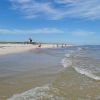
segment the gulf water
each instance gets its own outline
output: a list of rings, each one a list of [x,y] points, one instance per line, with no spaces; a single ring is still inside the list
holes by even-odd
[[[41,86],[37,86],[21,93],[18,93],[13,95],[9,98],[6,100],[100,100],[100,46],[98,45],[93,45],[89,46],[78,46],[66,48],[56,49],[45,49],[35,52],[38,53],[43,54],[51,56],[54,62],[56,62],[58,61],[58,63],[56,67],[54,72],[56,76],[53,80],[53,81],[46,84],[44,84]],[[51,74],[52,72],[52,70],[48,70],[50,71]],[[50,65],[50,63],[46,63],[49,65]],[[59,68],[59,65],[60,66],[62,67]],[[46,65],[45,64],[45,67],[46,69]],[[57,68],[59,69],[58,71]],[[57,60],[58,58],[59,60]],[[53,63],[52,61],[51,63]],[[54,58],[56,59],[53,59]]]

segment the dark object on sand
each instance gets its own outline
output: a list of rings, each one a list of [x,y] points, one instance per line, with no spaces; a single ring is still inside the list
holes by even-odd
[[[38,47],[41,47],[41,44],[39,44]]]

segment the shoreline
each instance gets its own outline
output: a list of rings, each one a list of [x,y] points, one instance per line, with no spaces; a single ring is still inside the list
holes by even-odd
[[[39,48],[62,48],[62,45],[59,45],[59,47],[55,44],[41,44],[41,47],[38,46],[40,45],[26,44],[0,44],[0,56],[10,54],[18,53],[27,51],[32,50]],[[66,47],[73,46],[71,45],[67,45]]]
[[[28,52],[16,54],[14,54],[18,56],[5,56],[3,60],[1,56],[0,59],[1,57],[0,66],[1,64],[0,71],[0,100],[9,100],[8,98],[12,97],[14,95],[22,93],[33,88],[40,87],[46,84],[48,84],[52,83],[53,79],[54,81],[56,76],[57,78],[57,72],[63,67],[58,65],[60,64],[58,63],[59,59],[57,61],[57,58],[46,54],[42,53],[42,55],[38,53],[34,52],[36,50],[33,50],[33,52]],[[9,48],[8,46],[7,48]]]
[[[34,46],[32,46],[28,44],[29,45],[23,44],[0,44],[0,56],[10,54],[23,52],[31,50],[37,48]]]

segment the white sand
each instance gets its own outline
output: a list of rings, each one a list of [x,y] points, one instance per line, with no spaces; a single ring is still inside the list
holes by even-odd
[[[26,44],[0,44],[0,55],[3,55],[15,53],[27,51],[34,49],[39,48],[38,45]],[[46,44],[42,44],[41,48],[53,48],[56,46],[49,44],[51,45]]]
[[[0,44],[0,55],[3,55],[15,53],[27,51],[34,49],[39,48],[38,45],[26,44]],[[41,48],[57,48],[57,45],[55,44],[41,44]],[[61,45],[58,46],[61,47]],[[69,46],[68,44],[67,46]]]
[[[0,55],[3,55],[15,53],[27,51],[33,49],[37,47],[37,46],[32,45],[28,44],[0,44]]]

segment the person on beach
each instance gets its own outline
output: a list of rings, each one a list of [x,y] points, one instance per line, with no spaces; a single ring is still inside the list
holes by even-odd
[[[57,43],[57,47],[58,49],[58,45]]]
[[[37,46],[41,48],[41,44],[40,44]]]
[[[65,44],[65,47],[67,47],[67,44]]]
[[[29,38],[29,43],[32,44],[32,40],[33,39]]]
[[[62,43],[62,47],[63,49],[63,45]]]

